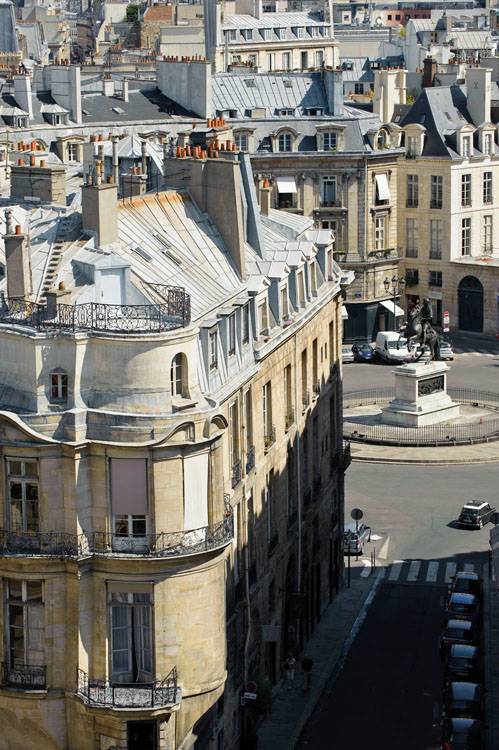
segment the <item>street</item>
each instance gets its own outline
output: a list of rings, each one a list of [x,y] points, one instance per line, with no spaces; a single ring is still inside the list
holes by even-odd
[[[450,578],[456,570],[474,570],[482,575],[487,573],[489,526],[479,531],[457,529],[456,519],[462,505],[472,499],[484,500],[499,508],[497,464],[480,464],[465,466],[420,466],[354,462],[346,473],[345,523],[350,521],[352,508],[361,508],[364,513],[363,521],[372,528],[372,540],[357,561],[352,557],[351,577],[384,574],[366,617],[348,653],[342,670],[333,675],[301,737],[299,748],[356,750],[367,747],[382,750],[436,750],[441,747],[442,677],[443,669],[437,643],[442,626],[443,602]],[[449,384],[498,392],[499,345],[495,341],[477,340],[464,336],[455,336],[455,361],[450,363]],[[344,368],[344,391],[392,385],[391,366],[353,363]],[[373,549],[376,557],[376,570],[370,570]]]

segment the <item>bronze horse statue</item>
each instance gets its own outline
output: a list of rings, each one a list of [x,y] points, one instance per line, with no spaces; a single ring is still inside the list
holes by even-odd
[[[407,340],[407,345],[410,349],[411,343],[415,344],[428,345],[431,352],[431,360],[440,360],[440,353],[439,336],[432,326],[431,305],[426,299],[423,308],[416,304],[409,313],[408,320],[405,326],[400,332]],[[416,360],[420,359],[422,352]]]

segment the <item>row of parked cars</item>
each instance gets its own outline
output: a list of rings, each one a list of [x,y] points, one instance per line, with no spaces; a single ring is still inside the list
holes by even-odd
[[[439,641],[440,652],[445,661],[443,708],[444,712],[442,750],[484,750],[483,722],[484,714],[482,653],[480,649],[482,593],[481,578],[474,572],[459,572],[454,577],[445,606],[444,626]]]
[[[429,347],[420,345],[407,346],[407,341],[396,332],[387,331],[378,333],[375,345],[367,342],[356,342],[352,345],[346,344],[342,346],[342,363],[385,361],[392,364],[397,364],[414,361],[429,361],[431,354]],[[442,360],[453,360],[454,356],[452,345],[450,341],[443,339],[440,342],[440,355]]]

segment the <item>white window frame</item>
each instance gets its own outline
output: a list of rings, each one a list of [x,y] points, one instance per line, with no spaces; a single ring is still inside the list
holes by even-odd
[[[483,202],[486,206],[493,203],[493,172],[489,170],[483,173],[482,188],[482,194]]]
[[[493,218],[492,214],[483,215],[482,232],[483,230],[483,253],[493,253]]]
[[[208,339],[209,347],[209,367],[210,371],[215,371],[218,367],[218,329],[213,329],[209,331]]]
[[[238,150],[243,151],[249,151],[249,134],[246,132],[234,132],[234,142]]]
[[[280,288],[280,306],[281,320],[284,321],[289,318],[289,302],[288,285],[286,281]]]
[[[375,216],[375,250],[382,250],[386,249],[386,216]]]
[[[9,530],[17,534],[25,534],[29,535],[40,531],[40,482],[39,477],[40,469],[38,460],[21,457],[7,457],[6,462]],[[21,486],[21,497],[12,499],[12,486]],[[29,486],[36,486],[36,499],[29,496]],[[31,514],[29,518],[27,512],[30,504],[36,506],[36,512]],[[26,470],[27,466],[36,467],[36,473],[29,474]],[[21,464],[21,472],[17,473],[13,470],[16,463]],[[21,512],[13,516],[13,509],[16,505]]]
[[[471,217],[464,217],[461,221],[461,256],[467,256],[471,255]]]
[[[469,135],[463,135],[462,138],[462,148],[461,155],[465,158],[469,158],[471,153],[471,136]]]
[[[6,661],[8,666],[14,669],[26,666],[36,666],[41,667],[45,665],[45,600],[44,581],[39,579],[29,580],[18,578],[5,578],[4,600],[6,605],[5,637],[6,645]],[[14,646],[13,636],[15,631],[22,631],[22,646],[23,654],[22,658],[15,657],[13,653]],[[28,592],[29,584],[40,586],[40,599],[34,599]],[[22,626],[15,620],[10,607],[22,608]],[[14,584],[20,585],[21,598],[12,596]],[[19,645],[19,635],[15,640]]]
[[[292,151],[292,141],[293,137],[291,133],[287,131],[279,133],[278,138],[278,151],[284,153],[288,153]],[[289,142],[289,148],[286,146]]]
[[[338,180],[336,175],[327,175],[322,177],[321,186],[321,200],[322,204],[329,203],[337,203],[338,189]],[[332,193],[335,197],[330,197]]]
[[[258,315],[257,316],[258,321],[259,335],[267,335],[269,331],[268,303],[266,298],[258,303],[257,308]]]
[[[439,219],[437,220],[430,220],[430,259],[442,259],[443,241],[443,221]]]
[[[109,652],[111,677],[113,681],[137,684],[151,681],[154,672],[153,639],[154,630],[153,623],[154,610],[152,593],[135,593],[127,590],[127,583],[123,582],[123,592],[108,591],[108,606],[110,626],[110,637]],[[125,631],[120,638],[121,643],[125,642],[126,646],[122,648],[114,648],[115,634],[119,630]],[[116,668],[117,658],[120,653],[126,655],[126,662]],[[122,623],[118,622],[118,617],[122,617]],[[137,653],[133,652],[138,649]]]
[[[229,356],[234,356],[236,353],[236,314],[235,312],[228,316],[227,324],[228,332],[228,352]]]
[[[49,374],[50,380],[50,402],[63,401],[67,401],[68,395],[68,374],[60,372],[53,372]]]
[[[326,151],[331,151],[329,150],[336,151],[338,148],[338,133],[335,131],[325,131],[322,136],[323,142],[323,150]]]

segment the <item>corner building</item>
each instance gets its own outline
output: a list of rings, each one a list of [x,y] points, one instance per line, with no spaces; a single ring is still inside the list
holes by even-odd
[[[235,153],[225,159],[172,159],[172,171],[187,178],[162,191],[117,202],[116,184],[101,182],[102,165],[97,161],[82,191],[82,213],[67,216],[45,204],[33,216],[27,203],[4,208],[5,231],[0,260],[6,272],[0,283],[0,377],[1,523],[0,542],[2,678],[0,689],[1,747],[65,750],[160,750],[231,746],[244,726],[239,700],[247,679],[275,681],[284,649],[301,646],[342,579],[341,533],[344,471],[348,458],[341,440],[341,290],[352,281],[332,259],[331,234],[312,229],[312,221],[271,211],[260,216],[247,156]],[[47,242],[47,227],[61,242]]]

